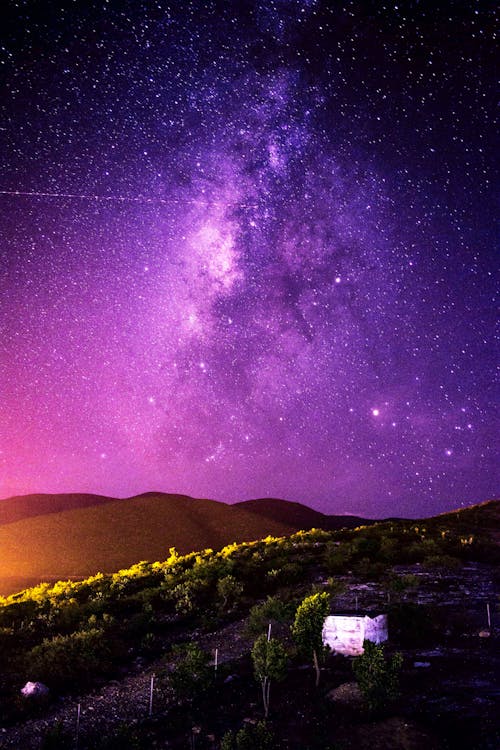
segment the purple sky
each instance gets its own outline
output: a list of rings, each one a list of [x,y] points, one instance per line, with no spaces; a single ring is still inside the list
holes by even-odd
[[[3,7],[0,216],[0,497],[33,492],[91,491],[120,497],[155,489],[231,501],[271,495],[301,501],[328,513],[351,512],[371,516],[428,514],[493,497],[498,488],[494,423],[495,240],[492,3],[407,4],[277,1],[173,4],[132,2],[45,3],[42,9]]]

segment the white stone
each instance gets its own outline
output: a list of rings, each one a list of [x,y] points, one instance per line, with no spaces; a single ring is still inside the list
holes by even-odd
[[[41,682],[34,682],[28,681],[25,685],[20,691],[23,696],[27,698],[30,697],[42,697],[47,696],[49,692],[49,688]]]

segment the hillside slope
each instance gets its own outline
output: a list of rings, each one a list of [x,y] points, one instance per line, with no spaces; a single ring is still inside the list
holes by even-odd
[[[166,558],[170,547],[175,546],[181,553],[209,547],[218,548],[234,541],[253,540],[269,534],[282,536],[296,531],[295,525],[263,518],[240,507],[236,507],[210,500],[200,500],[183,496],[149,493],[140,496],[30,517],[0,526],[0,593],[10,592],[23,585],[30,585],[38,580],[87,576],[99,572],[110,572],[131,565],[140,560],[160,560]]]
[[[16,496],[0,500],[0,526],[7,523],[12,523],[27,518],[98,505],[105,504],[117,500],[115,498],[92,494],[78,493],[67,493],[65,494],[37,494],[22,496]]]
[[[236,503],[237,507],[243,508],[262,517],[276,521],[292,524],[297,530],[301,529],[320,528],[327,530],[334,530],[342,528],[352,528],[373,523],[374,521],[355,516],[345,515],[328,515],[297,502],[292,502],[275,498],[262,498]]]

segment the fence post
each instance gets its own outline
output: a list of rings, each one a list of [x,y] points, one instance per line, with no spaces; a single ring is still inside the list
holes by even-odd
[[[77,708],[76,732],[75,742],[75,746],[76,750],[78,750],[79,740],[80,719],[81,711],[81,705],[82,704],[78,703]]]
[[[154,682],[155,676],[156,675],[152,674],[150,683],[150,687],[149,708],[149,714],[150,718],[152,716],[153,702],[153,698]]]

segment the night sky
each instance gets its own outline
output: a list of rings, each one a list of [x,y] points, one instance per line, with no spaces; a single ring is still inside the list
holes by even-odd
[[[495,456],[495,276],[497,255],[494,96],[494,2],[323,2],[319,0],[266,0],[262,2],[45,2],[4,0],[1,11],[0,188],[0,497],[33,492],[89,491],[123,497],[153,489],[231,501],[267,496],[298,500],[329,513],[353,512],[369,516],[429,514],[492,498],[499,487]]]

